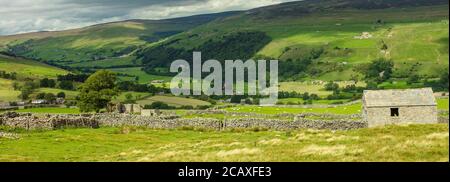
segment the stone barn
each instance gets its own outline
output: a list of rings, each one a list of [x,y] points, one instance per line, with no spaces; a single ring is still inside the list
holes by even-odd
[[[438,123],[438,117],[437,104],[431,88],[423,88],[419,89],[393,90],[365,90],[362,98],[363,106],[363,112],[362,114],[365,121],[368,122],[368,126],[371,127],[403,123]]]

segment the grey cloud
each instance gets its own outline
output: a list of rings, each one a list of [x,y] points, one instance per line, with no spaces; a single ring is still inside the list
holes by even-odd
[[[17,0],[13,1],[7,0],[0,0],[0,31],[0,35],[5,35],[38,31],[45,31],[62,30],[81,27],[100,23],[130,19],[161,19],[192,15],[196,14],[209,13],[234,10],[243,10],[273,4],[290,1],[292,0],[213,0]]]

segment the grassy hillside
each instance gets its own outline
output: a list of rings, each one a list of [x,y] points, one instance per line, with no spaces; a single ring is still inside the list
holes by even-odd
[[[16,110],[16,112],[28,113],[32,113],[49,114],[79,114],[81,113],[78,108],[74,108],[56,107],[43,107],[41,108],[30,108],[26,109]]]
[[[68,73],[69,72],[62,69],[51,66],[35,61],[7,56],[0,54],[0,70],[10,72],[16,72],[18,77],[21,78],[56,78],[57,75],[64,75]]]
[[[20,95],[20,91],[15,91],[12,86],[13,82],[12,80],[8,80],[6,79],[0,78],[0,102],[5,102],[14,101],[18,100],[18,96]]]
[[[0,44],[9,45],[8,52],[63,66],[81,68],[119,68],[118,72],[130,71],[123,67],[143,66],[147,74],[131,69],[132,75],[142,77],[141,84],[151,80],[156,69],[167,68],[173,60],[182,58],[188,60],[192,59],[192,51],[203,51],[203,59],[244,59],[253,58],[280,59],[281,78],[286,81],[315,79],[328,80],[347,80],[358,73],[353,69],[358,65],[367,63],[377,58],[392,59],[395,63],[395,77],[406,77],[413,70],[422,76],[432,78],[438,76],[442,69],[448,68],[448,38],[449,30],[448,25],[449,9],[448,0],[305,0],[264,7],[241,12],[234,12],[155,21],[134,20],[97,25],[80,29],[58,32],[46,32],[0,37]],[[359,38],[366,32],[367,37]]]
[[[132,67],[128,68],[116,68],[108,69],[114,72],[119,73],[125,76],[120,76],[118,77],[122,80],[128,80],[132,81],[136,79],[136,77],[138,78],[138,82],[142,84],[147,84],[154,80],[163,80],[169,82],[171,81],[172,77],[165,76],[161,76],[148,74],[142,70],[142,67]]]
[[[314,161],[426,161],[437,161],[444,162],[449,160],[448,154],[449,150],[448,125],[444,124],[426,125],[390,126],[380,128],[372,128],[347,131],[319,131],[315,130],[281,131],[262,131],[258,132],[246,131],[235,132],[229,131],[156,130],[126,127],[118,128],[83,129],[71,129],[36,132],[18,132],[20,139],[0,138],[0,161],[140,161],[215,161],[256,162],[269,161],[274,162],[283,161],[287,162]]]
[[[234,14],[234,12],[203,15],[163,20],[132,20],[101,24],[83,28],[72,30],[56,32],[44,32],[32,33],[9,36],[0,36],[0,43],[5,51],[15,54],[35,59],[51,62],[55,64],[67,66],[78,63],[95,64],[90,62],[126,57],[131,54],[139,47],[146,43],[153,43],[165,38],[211,21],[217,18],[224,17]],[[122,63],[127,65],[136,64],[134,59],[130,59]]]
[[[263,32],[272,40],[252,56],[256,58],[271,58],[283,61],[290,60],[297,61],[311,57],[311,51],[320,49],[320,54],[310,63],[306,64],[306,69],[293,71],[288,77],[294,79],[348,80],[354,72],[353,68],[357,65],[370,62],[374,59],[382,57],[394,60],[400,77],[405,75],[414,64],[420,64],[417,68],[419,73],[434,78],[441,69],[448,67],[448,1],[420,1],[416,4],[404,0],[404,6],[390,1],[376,1],[382,4],[371,8],[370,1],[360,1],[370,4],[365,8],[356,8],[365,3],[353,6],[346,6],[356,1],[329,1],[304,1],[272,6],[248,11],[244,13],[197,27],[190,31],[171,37],[159,45],[154,45],[142,52],[138,52],[138,57],[142,57],[143,61],[153,66],[155,58],[149,56],[163,47],[168,54],[179,54],[171,57],[186,57],[183,51],[195,50],[202,51],[211,56],[203,59],[215,58],[214,56],[222,58],[221,54],[226,51],[228,59],[246,59],[227,42],[222,40],[239,32]],[[211,42],[223,45],[218,47],[231,47],[220,52],[210,52],[207,45]],[[363,32],[368,32],[372,37],[358,40],[357,36],[361,36]],[[389,47],[386,51],[382,51],[383,42]],[[242,38],[241,42],[248,43],[247,38]],[[282,70],[286,72],[291,70]]]
[[[29,79],[55,78],[59,75],[64,75],[69,73],[68,71],[52,66],[37,61],[7,56],[0,53],[0,71],[4,71],[8,73],[14,72],[17,74],[16,78],[18,83],[24,82],[22,80]],[[14,80],[0,78],[0,102],[15,101],[19,100],[18,97],[20,92],[13,89]]]

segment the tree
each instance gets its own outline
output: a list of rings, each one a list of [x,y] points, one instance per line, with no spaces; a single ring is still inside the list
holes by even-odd
[[[325,90],[330,91],[338,90],[339,89],[339,85],[337,83],[331,82],[327,82],[329,83],[325,84]]]
[[[47,102],[52,103],[54,103],[56,100],[56,96],[52,93],[46,93],[44,98]]]
[[[46,78],[45,78],[41,80],[40,81],[40,87],[45,87],[54,88],[56,84],[55,80]]]
[[[372,81],[368,81],[367,84],[366,89],[370,90],[374,90],[378,89],[378,84],[376,82]]]
[[[21,94],[18,97],[23,100],[25,100],[29,99],[29,96],[32,92],[33,94],[34,89],[38,87],[37,86],[34,82],[30,81],[26,81],[28,82],[25,82],[23,86],[22,86],[20,90],[21,90]]]
[[[320,100],[320,97],[316,94],[311,94],[310,97],[311,100]]]
[[[394,64],[392,60],[389,60],[382,58],[372,61],[372,62],[367,68],[364,72],[366,80],[373,80],[378,82],[379,83],[383,82],[391,78],[391,76],[393,72]]]
[[[48,82],[48,87],[51,88],[55,88],[56,85],[56,81],[52,79],[49,79]]]
[[[252,104],[252,100],[250,98],[246,98],[245,100],[245,104],[250,104],[248,105]]]
[[[420,78],[417,74],[413,73],[411,74],[410,74],[408,78],[407,83],[408,84],[410,85],[414,83],[418,83],[420,79]]]
[[[389,49],[388,48],[387,44],[383,41],[382,40],[382,45],[381,50],[385,51]]]
[[[230,102],[233,103],[237,104],[241,103],[241,101],[243,97],[244,96],[238,95],[235,95],[231,96]]]
[[[135,100],[133,100],[133,95],[131,93],[127,93],[125,96],[125,103],[132,104],[130,103],[135,103]]]
[[[310,99],[310,96],[308,92],[306,92],[302,95],[302,99],[305,100],[305,101]]]
[[[154,102],[150,105],[146,105],[145,104],[144,109],[174,109],[174,107],[172,107],[167,104],[163,102],[157,101],[158,102]]]
[[[358,85],[359,80],[359,76],[356,74],[352,74],[350,80],[354,82],[356,86],[357,83]]]
[[[20,85],[19,82],[15,82],[17,81],[13,82],[13,84],[12,85],[14,90],[19,90],[20,89]]]
[[[72,81],[64,80],[59,83],[59,88],[66,90],[73,90],[74,88],[73,83]]]
[[[59,92],[57,95],[58,98],[65,98],[66,96],[67,95],[63,92]]]
[[[449,87],[449,73],[448,68],[443,72],[441,73],[439,82],[441,86],[441,87],[446,88],[448,89]]]
[[[108,103],[112,100],[113,97],[118,95],[118,90],[116,86],[116,75],[112,72],[104,70],[100,70],[90,76],[85,82],[85,83],[80,86],[80,93],[78,99],[78,105],[81,111],[86,112],[94,111],[98,113],[101,109],[106,107]]]
[[[39,93],[36,95],[36,99],[45,99],[45,97],[46,93],[42,92],[40,93]]]
[[[50,79],[46,78],[43,78],[45,79],[40,80],[40,87],[48,87],[48,80]]]

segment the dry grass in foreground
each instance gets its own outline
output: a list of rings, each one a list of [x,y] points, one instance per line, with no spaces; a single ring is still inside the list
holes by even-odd
[[[382,128],[363,129],[350,131],[320,131],[316,130],[282,131],[226,131],[184,130],[154,130],[131,127],[91,129],[70,129],[51,131],[42,131],[28,132],[13,131],[3,128],[0,132],[7,133],[18,133],[19,138],[0,137],[0,161],[449,161],[449,132],[447,124],[390,126]]]

